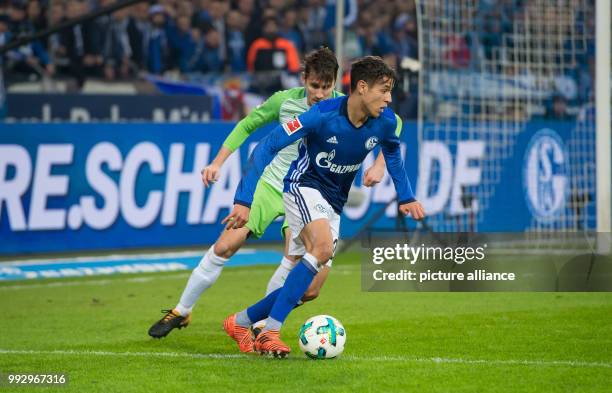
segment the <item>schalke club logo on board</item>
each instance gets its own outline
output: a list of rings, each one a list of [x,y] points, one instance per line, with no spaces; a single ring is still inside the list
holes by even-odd
[[[541,219],[552,218],[562,211],[566,202],[568,181],[567,170],[568,165],[564,142],[555,130],[547,129],[540,129],[531,139],[527,147],[524,160],[523,177],[523,186],[528,207],[534,216]]]

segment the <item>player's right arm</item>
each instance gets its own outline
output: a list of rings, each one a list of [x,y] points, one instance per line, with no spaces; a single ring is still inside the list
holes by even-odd
[[[278,126],[263,139],[261,140],[253,151],[246,171],[240,183],[237,188],[234,200],[234,210],[221,223],[227,223],[227,229],[242,227],[248,220],[248,216],[256,187],[258,181],[264,170],[278,152],[287,146],[317,130],[320,120],[320,114],[317,104],[308,111],[289,122]]]
[[[281,104],[289,97],[288,91],[279,91],[274,94],[263,103],[257,107],[238,123],[227,137],[218,153],[211,163],[202,170],[202,181],[206,187],[218,180],[221,167],[230,155],[243,144],[250,135],[257,129],[278,119]]]

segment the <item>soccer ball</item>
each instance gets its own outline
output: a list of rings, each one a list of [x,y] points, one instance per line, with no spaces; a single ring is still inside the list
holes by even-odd
[[[343,352],[346,339],[346,332],[342,324],[336,318],[326,315],[319,315],[310,318],[304,323],[300,329],[298,337],[299,345],[304,354],[312,359],[329,359],[337,357]]]

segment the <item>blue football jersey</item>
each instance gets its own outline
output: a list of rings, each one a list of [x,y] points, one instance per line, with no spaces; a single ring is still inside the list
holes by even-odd
[[[259,143],[252,153],[249,166],[237,189],[234,202],[250,207],[257,182],[263,171],[279,150],[301,138],[298,158],[292,163],[284,181],[284,192],[290,191],[294,186],[316,188],[339,215],[345,203],[352,183],[367,154],[378,145],[381,147],[388,171],[392,178],[401,204],[414,201],[414,195],[401,158],[399,135],[401,131],[401,122],[391,109],[386,108],[378,118],[370,117],[361,127],[356,127],[348,120],[347,107],[348,96],[323,101],[312,106],[310,110],[304,113],[287,123],[278,126],[263,139]]]

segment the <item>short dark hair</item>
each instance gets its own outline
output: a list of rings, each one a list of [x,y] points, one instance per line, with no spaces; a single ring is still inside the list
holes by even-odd
[[[355,90],[357,86],[357,82],[361,80],[365,81],[370,86],[378,82],[388,78],[394,81],[398,79],[394,70],[386,64],[382,58],[377,56],[366,56],[352,63],[350,74],[351,82],[351,91]]]
[[[337,59],[334,53],[328,47],[320,47],[320,48],[311,52],[305,56],[304,63],[304,74],[305,78],[313,74],[320,78],[324,82],[334,82],[336,79],[339,67]]]

